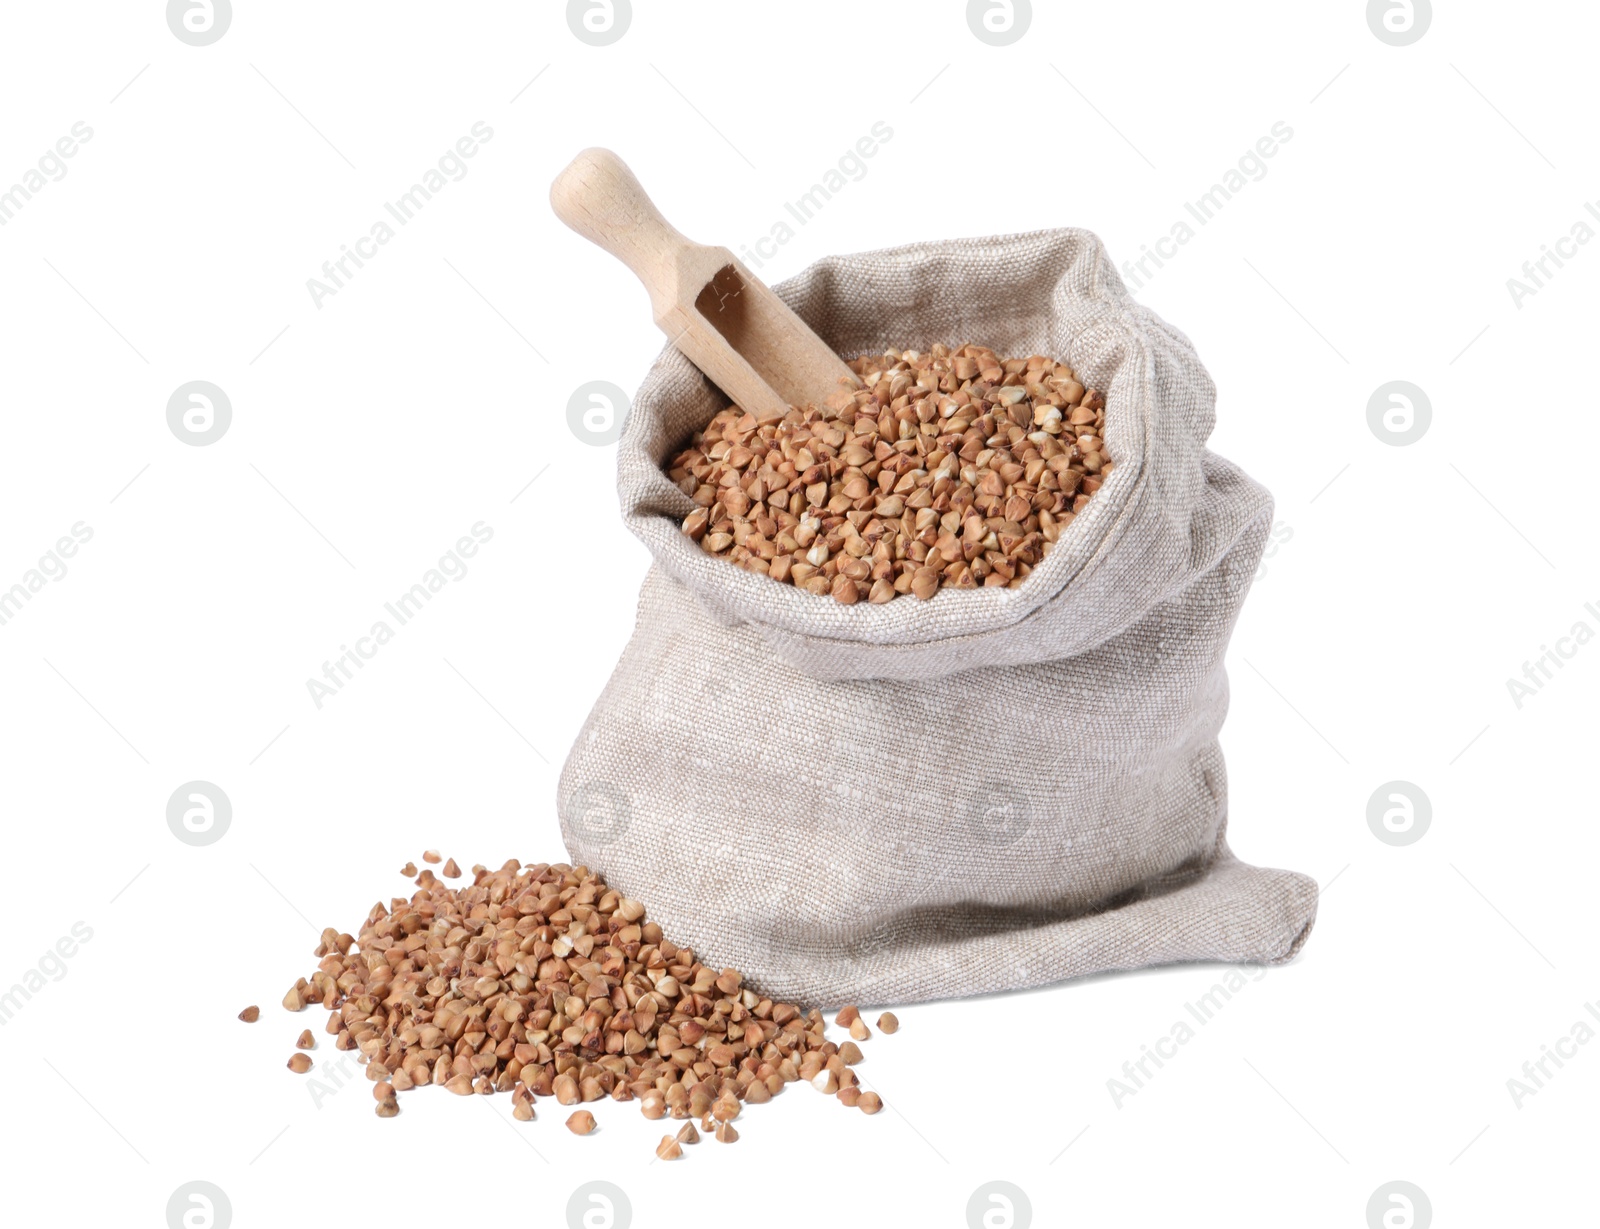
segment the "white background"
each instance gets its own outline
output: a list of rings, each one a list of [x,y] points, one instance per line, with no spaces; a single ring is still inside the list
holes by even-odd
[[[1591,117],[1596,11],[1585,5],[1442,4],[1423,39],[1397,49],[1373,36],[1361,4],[1038,4],[1025,37],[998,49],[969,33],[961,3],[636,3],[627,35],[600,49],[571,35],[560,4],[250,3],[213,46],[185,46],[147,3],[8,6],[0,49],[0,187],[17,181],[79,120],[94,136],[0,231],[4,433],[0,457],[0,588],[16,583],[80,520],[94,536],[0,631],[8,887],[0,988],[20,979],[79,920],[94,934],[5,1025],[8,1221],[160,1225],[177,1186],[201,1178],[226,1191],[239,1227],[387,1206],[382,1216],[557,1225],[578,1182],[603,1177],[626,1189],[641,1227],[701,1216],[960,1227],[978,1184],[1004,1178],[1028,1193],[1035,1224],[1363,1225],[1377,1187],[1400,1178],[1425,1190],[1437,1225],[1573,1224],[1593,1154],[1600,1045],[1587,1044],[1518,1109],[1506,1084],[1596,1002],[1593,753],[1600,646],[1588,644],[1519,710],[1505,683],[1600,603],[1593,535],[1595,243],[1517,307],[1505,284],[1600,199]],[[775,281],[827,252],[1072,224],[1097,231],[1120,262],[1154,241],[1278,120],[1294,137],[1137,295],[1194,339],[1220,390],[1214,447],[1270,487],[1290,530],[1251,594],[1230,650],[1230,839],[1244,860],[1310,872],[1325,889],[1316,929],[1299,959],[1254,980],[1118,1108],[1106,1085],[1225,971],[1181,966],[991,998],[899,1008],[901,1033],[871,1042],[862,1071],[891,1108],[871,1119],[800,1088],[746,1114],[737,1146],[704,1143],[675,1166],[649,1163],[660,1125],[606,1102],[593,1138],[569,1136],[553,1101],[516,1125],[507,1099],[404,1094],[400,1118],[380,1122],[359,1076],[319,1107],[283,1063],[307,1023],[332,1062],[319,1011],[291,1019],[277,1006],[325,924],[351,930],[428,845],[470,863],[562,858],[553,794],[560,761],[625,643],[647,557],[616,517],[613,448],[584,444],[565,425],[568,394],[591,379],[634,388],[662,343],[632,275],[552,218],[546,186],[580,147],[616,148],[686,234],[736,248],[753,242],[879,119],[894,137],[760,273]],[[319,711],[305,684],[480,519],[495,535],[454,582]],[[305,284],[479,120],[494,133],[456,181],[320,309]],[[194,778],[225,789],[235,813],[223,840],[193,849],[167,829],[167,797]],[[197,378],[226,390],[234,420],[215,445],[187,446],[166,425],[168,395]],[[1427,390],[1434,419],[1420,442],[1394,448],[1368,429],[1368,396],[1396,378]],[[1368,797],[1397,778],[1431,798],[1433,825],[1415,845],[1390,847],[1367,827]]]

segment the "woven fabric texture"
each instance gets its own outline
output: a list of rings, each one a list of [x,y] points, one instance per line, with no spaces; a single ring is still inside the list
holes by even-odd
[[[1298,952],[1315,918],[1317,887],[1305,875],[1246,866],[1228,852],[1226,776],[1217,738],[1227,707],[1224,649],[1271,527],[1271,496],[1204,445],[1214,422],[1214,387],[1187,338],[1130,298],[1096,237],[1078,229],[920,245],[825,259],[774,289],[841,355],[977,341],[1005,355],[1045,354],[1071,364],[1084,384],[1104,390],[1111,476],[1024,584],[846,607],[705,555],[678,527],[693,504],[663,475],[662,463],[727,400],[669,346],[640,387],[618,448],[623,519],[653,553],[632,639],[568,757],[557,792],[563,832],[572,859],[598,869],[710,965],[738,967],[763,992],[809,1005],[914,1001],[1020,988],[1093,972],[1191,960],[1278,962]]]

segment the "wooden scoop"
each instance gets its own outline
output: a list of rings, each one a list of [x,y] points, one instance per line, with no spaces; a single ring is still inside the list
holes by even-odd
[[[621,260],[639,277],[650,294],[655,320],[676,347],[739,407],[760,417],[785,414],[791,405],[821,404],[846,381],[853,387],[859,383],[839,357],[780,299],[725,248],[704,246],[689,241],[665,220],[624,162],[607,149],[592,148],[582,151],[551,185],[551,203],[560,220]]]

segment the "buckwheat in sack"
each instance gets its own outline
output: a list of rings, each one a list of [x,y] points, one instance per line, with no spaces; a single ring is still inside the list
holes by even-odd
[[[1280,962],[1296,954],[1315,919],[1317,886],[1305,875],[1244,865],[1227,848],[1227,778],[1217,739],[1229,699],[1223,652],[1272,523],[1270,494],[1204,445],[1213,425],[1215,388],[1188,339],[1130,298],[1098,239],[1081,229],[915,245],[823,260],[774,289],[842,356],[974,341],[1008,355],[1041,354],[1071,364],[1082,383],[1104,390],[1111,475],[1020,588],[942,589],[933,599],[844,606],[706,555],[679,527],[694,504],[663,473],[662,464],[727,401],[669,345],[640,387],[618,448],[623,519],[653,553],[631,641],[571,751],[558,784],[562,831],[573,860],[599,870],[709,965],[738,967],[762,992],[810,1005],[924,1000],[1027,987],[1093,972],[1181,961]]]

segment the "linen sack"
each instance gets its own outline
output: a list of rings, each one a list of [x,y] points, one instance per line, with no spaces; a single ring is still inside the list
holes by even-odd
[[[706,555],[679,527],[693,505],[661,467],[727,399],[669,345],[644,379],[619,442],[618,483],[623,519],[653,554],[629,644],[570,752],[557,789],[563,836],[573,861],[597,869],[710,966],[738,968],[763,993],[808,1005],[908,1002],[1027,987],[1089,973],[1181,961],[1282,962],[1299,951],[1315,917],[1317,886],[1302,874],[1246,866],[1228,850],[1226,772],[1217,739],[1228,701],[1223,652],[1272,524],[1269,492],[1204,446],[1214,424],[1215,387],[1186,337],[1130,298],[1098,238],[1083,230],[928,243],[823,260],[774,289],[841,356],[974,342],[1008,355],[1043,354],[1071,364],[1083,384],[1104,390],[1111,475],[1024,584],[844,606]]]

